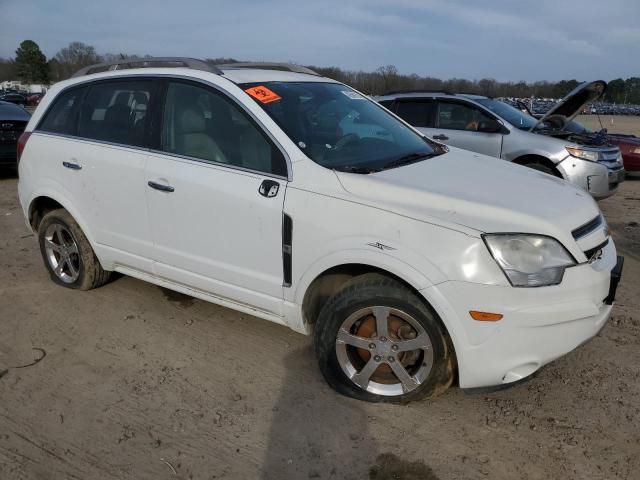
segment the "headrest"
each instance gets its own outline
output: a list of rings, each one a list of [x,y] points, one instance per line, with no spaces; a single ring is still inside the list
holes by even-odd
[[[183,111],[180,118],[180,128],[181,132],[185,134],[192,133],[201,133],[205,131],[205,119],[203,114],[193,109],[188,109]]]

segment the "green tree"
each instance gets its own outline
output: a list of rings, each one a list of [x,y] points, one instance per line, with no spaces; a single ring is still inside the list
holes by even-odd
[[[609,82],[606,91],[605,95],[605,99],[611,102],[621,103],[625,101],[625,82],[622,78],[618,78]]]
[[[24,40],[16,51],[15,65],[17,72],[17,76],[22,80],[31,83],[49,83],[49,71],[46,57],[35,42],[31,40]]]

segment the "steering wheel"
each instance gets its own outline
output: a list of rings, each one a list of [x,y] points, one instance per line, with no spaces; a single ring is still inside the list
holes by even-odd
[[[360,138],[357,134],[351,133],[342,137],[335,143],[333,147],[333,151],[339,151],[343,149],[349,145],[360,140]]]

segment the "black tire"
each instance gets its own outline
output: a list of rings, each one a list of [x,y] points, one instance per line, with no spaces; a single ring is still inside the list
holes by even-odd
[[[45,265],[50,274],[52,280],[59,285],[69,288],[81,290],[88,290],[99,287],[108,282],[111,272],[104,270],[96,256],[89,242],[79,226],[70,214],[65,209],[56,209],[46,213],[39,225],[38,232],[38,238],[42,257]],[[74,258],[78,265],[78,275],[74,282],[68,283],[59,278],[55,272],[48,258],[45,246],[45,234],[51,225],[60,225],[69,232],[77,247],[78,252]]]
[[[523,164],[523,166],[551,175],[557,177],[559,176],[556,171],[556,170],[542,163],[536,162],[531,162]]]
[[[322,309],[317,320],[314,335],[315,349],[320,369],[325,379],[333,389],[342,394],[357,399],[374,402],[404,403],[420,399],[436,397],[446,391],[453,382],[455,373],[455,356],[449,336],[435,313],[418,297],[398,281],[380,274],[372,273],[354,277],[329,299]],[[361,309],[375,306],[383,306],[401,310],[412,316],[424,329],[429,336],[433,349],[433,365],[425,381],[413,390],[400,395],[389,396],[372,393],[355,384],[344,372],[340,365],[336,351],[336,339],[342,323],[351,315]]]

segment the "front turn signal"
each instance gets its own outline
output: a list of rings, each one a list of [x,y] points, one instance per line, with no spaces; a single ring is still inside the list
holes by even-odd
[[[473,311],[469,311],[470,316],[475,320],[480,321],[489,322],[493,322],[501,320],[503,318],[503,314],[495,313],[476,311],[471,310]]]

